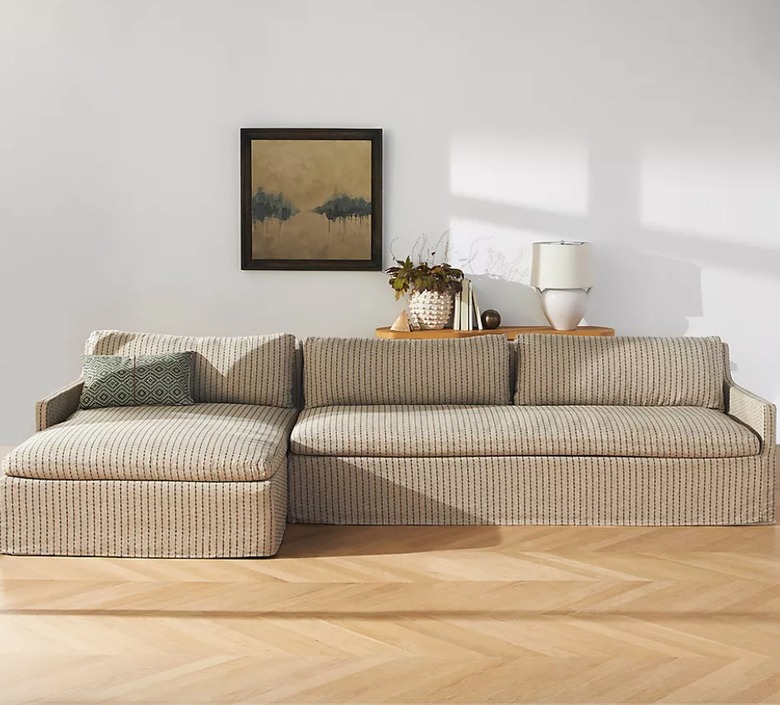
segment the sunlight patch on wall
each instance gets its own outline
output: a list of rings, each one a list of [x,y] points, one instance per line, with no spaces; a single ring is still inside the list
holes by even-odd
[[[700,235],[747,244],[777,246],[780,219],[780,146],[745,149],[657,146],[644,149],[641,155],[640,180],[640,218],[643,226],[653,228]]]
[[[542,233],[463,218],[451,218],[450,224],[448,254],[450,262],[455,266],[463,269],[470,276],[485,276],[496,279],[527,284],[530,278],[531,243],[545,238]]]
[[[452,193],[456,196],[559,213],[584,214],[588,211],[588,152],[586,144],[579,140],[526,139],[497,135],[478,135],[462,134],[452,138],[450,184]]]

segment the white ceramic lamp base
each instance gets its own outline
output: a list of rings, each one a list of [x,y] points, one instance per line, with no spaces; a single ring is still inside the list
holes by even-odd
[[[543,311],[550,325],[557,330],[571,330],[576,329],[586,312],[588,300],[588,289],[546,289],[539,292]]]

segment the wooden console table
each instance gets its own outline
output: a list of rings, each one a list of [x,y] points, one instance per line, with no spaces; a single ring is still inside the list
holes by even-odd
[[[548,334],[586,336],[615,336],[614,328],[598,326],[581,326],[573,330],[565,331],[556,330],[548,326],[504,326],[490,330],[455,330],[447,328],[436,330],[417,330],[409,332],[392,331],[389,327],[380,327],[375,330],[377,338],[394,339],[428,339],[451,338],[463,338],[475,336],[494,334],[505,334],[510,340],[521,334]]]

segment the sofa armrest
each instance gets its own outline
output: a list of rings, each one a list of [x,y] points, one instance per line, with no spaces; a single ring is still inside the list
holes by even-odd
[[[730,379],[727,383],[727,413],[755,431],[762,440],[763,452],[774,453],[776,442],[776,409],[775,405],[765,400],[737,385]]]
[[[50,395],[36,403],[36,431],[41,431],[65,420],[69,417],[78,409],[84,380],[78,380]]]

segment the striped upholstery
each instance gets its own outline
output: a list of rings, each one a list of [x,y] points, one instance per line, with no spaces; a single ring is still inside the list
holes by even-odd
[[[273,556],[277,551],[286,527],[287,499],[287,472],[277,472],[270,480],[262,482],[196,482],[45,480],[0,477],[0,553],[12,554],[143,557],[189,557],[196,558]]]
[[[776,445],[777,414],[775,405],[771,404],[745,389],[733,383],[729,374],[727,389],[728,414],[756,432],[762,440],[763,452],[774,452]]]
[[[588,337],[541,335],[524,335],[517,338],[518,362],[515,403],[519,405],[583,405],[658,406],[696,406],[723,410],[726,367],[724,347],[719,338]]]
[[[289,519],[293,522],[324,524],[561,524],[584,525],[723,525],[772,523],[774,519],[773,472],[761,456],[710,460],[682,459],[591,457],[347,458],[292,455],[289,460],[290,492]]]
[[[85,354],[144,355],[194,351],[193,395],[200,404],[184,407],[133,407],[76,411],[84,382],[79,381],[40,401],[36,408],[36,427],[39,432],[6,458],[0,484],[0,553],[22,554],[161,557],[233,557],[275,555],[286,527],[287,497],[286,455],[289,433],[295,419],[296,369],[295,339],[291,334],[234,338],[194,338],[113,331],[95,331],[86,343]]]
[[[83,386],[83,380],[78,380],[57,391],[36,403],[36,431],[41,431],[53,425],[60,423],[65,420],[78,410]]]
[[[118,407],[114,408],[79,410],[68,420],[33,436],[6,456],[3,465],[5,474],[12,477],[55,480],[118,480],[236,482],[265,480],[284,467],[289,435],[297,412],[292,409],[231,404],[199,404],[191,406]]]
[[[640,525],[725,525],[774,523],[775,514],[776,409],[771,404],[733,384],[727,367],[723,376],[727,386],[728,414],[760,438],[760,454],[745,457],[691,458],[583,456],[552,456],[364,457],[291,454],[288,459],[290,522],[335,524],[515,524]],[[708,409],[634,409],[641,418],[659,418],[651,414],[669,412],[668,418],[681,419],[694,410],[708,423],[714,422],[709,441],[723,450],[729,444],[714,435],[724,418]],[[324,449],[337,450],[333,426],[315,429],[320,420],[315,412],[303,411],[301,428]],[[432,421],[420,425],[419,420],[412,433],[410,423],[400,444],[405,453],[425,452],[419,429],[430,434]],[[386,409],[365,409],[351,419],[359,428],[382,424],[369,418],[371,413],[386,414]],[[679,439],[679,443],[703,449],[704,440]],[[302,452],[303,431],[298,428],[294,448]],[[490,443],[475,433],[468,437],[472,443]],[[444,449],[444,441],[427,435],[429,441]],[[461,415],[458,421],[461,433],[469,433]],[[389,431],[385,429],[385,450],[390,451]],[[463,442],[452,434],[450,443]],[[365,442],[361,449],[378,448]],[[730,435],[734,427],[726,423]]]
[[[310,338],[303,341],[304,365],[304,398],[306,407],[317,407],[334,405],[387,404],[510,404],[509,361],[509,343],[504,335],[488,335],[469,339],[433,340],[390,340]]]
[[[193,351],[193,396],[196,402],[218,402],[285,407],[294,407],[294,371],[295,337],[287,334],[235,337],[190,337],[102,330],[93,332],[86,343],[85,354],[112,355],[135,355]]]
[[[361,457],[554,456],[609,456],[687,458],[723,458],[759,455],[760,439],[754,432],[721,412],[697,407],[636,407],[564,406],[526,407],[498,406],[396,406],[325,407],[303,410],[292,432],[290,452],[301,455]]]

